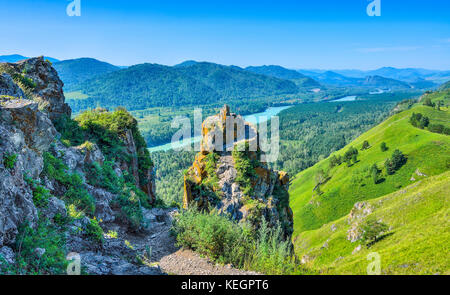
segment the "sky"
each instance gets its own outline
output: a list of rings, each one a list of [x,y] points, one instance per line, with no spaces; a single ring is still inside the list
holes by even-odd
[[[73,2],[68,0],[0,0],[0,55],[17,54],[28,56],[46,55],[63,60],[82,57],[91,57],[118,65],[131,65],[146,62],[173,65],[186,60],[208,61],[228,65],[246,66],[275,64],[295,69],[358,69],[367,70],[387,66],[402,68],[411,67],[446,70],[450,70],[450,0],[381,0],[381,16],[368,16],[366,9],[373,0],[339,0],[279,1],[194,0],[186,1],[164,0],[81,0],[81,16],[68,16],[66,9]]]

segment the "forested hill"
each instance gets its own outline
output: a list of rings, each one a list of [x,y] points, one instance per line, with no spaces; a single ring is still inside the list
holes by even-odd
[[[78,84],[99,75],[119,70],[120,68],[111,64],[104,62],[91,58],[80,58],[78,59],[66,60],[59,62],[55,62],[53,65],[57,71],[60,77],[64,82],[64,87],[65,91],[70,91]]]
[[[380,76],[374,75],[376,76],[368,76],[362,81],[362,85],[366,86],[381,87],[397,88],[404,89],[412,88],[411,87],[408,83]]]
[[[236,67],[231,67],[210,63],[204,62],[200,63],[194,63],[188,66],[172,67],[155,64],[141,64],[96,77],[80,84],[72,90],[78,90],[89,97],[72,104],[76,112],[99,104],[103,107],[113,108],[120,105],[132,110],[163,106],[176,106],[205,104],[224,101],[236,101],[248,98],[253,98],[273,95],[292,94],[296,93],[300,90],[294,82],[267,76],[252,73]]]
[[[297,71],[293,70],[287,69],[283,67],[275,65],[271,65],[267,66],[265,65],[263,66],[251,66],[244,69],[246,70],[255,73],[274,77],[282,79],[287,79],[301,81],[301,84],[297,84],[304,87],[320,87],[319,83],[313,79],[304,75]]]

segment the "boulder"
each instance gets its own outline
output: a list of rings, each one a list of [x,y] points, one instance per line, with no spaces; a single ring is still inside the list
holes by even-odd
[[[26,97],[24,93],[20,87],[16,85],[10,75],[6,73],[2,73],[4,74],[0,74],[0,103],[3,99],[3,101],[9,100],[12,98],[26,99]]]
[[[48,205],[44,208],[42,210],[43,215],[47,217],[48,219],[52,220],[57,214],[61,217],[65,217],[67,216],[67,212],[64,201],[61,200],[55,197],[50,197],[48,201]]]
[[[88,192],[95,198],[96,206],[95,215],[97,219],[101,221],[106,223],[115,221],[114,213],[110,206],[111,201],[114,199],[114,195],[106,190],[100,188],[96,188],[89,185],[86,185]]]
[[[6,246],[2,246],[4,247],[0,247],[0,263],[2,258],[3,259],[10,265],[11,265],[15,264],[16,260],[15,259],[15,255],[14,251],[10,248]]]

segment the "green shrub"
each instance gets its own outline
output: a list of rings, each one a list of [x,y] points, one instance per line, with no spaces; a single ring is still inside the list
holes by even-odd
[[[368,141],[366,139],[363,143],[361,150],[365,150],[370,148],[370,145]]]
[[[113,168],[114,163],[111,161],[105,161],[102,166],[96,162],[89,164],[85,164],[86,170],[86,179],[89,184],[96,187],[100,187],[105,189],[112,193],[119,193],[123,185],[123,181],[117,176]]]
[[[382,142],[380,146],[381,151],[384,152],[388,150],[388,148],[385,142]]]
[[[285,274],[302,273],[304,272],[295,261],[290,241],[285,239],[283,235],[283,228],[279,225],[275,228],[269,228],[264,219],[260,227],[256,232],[248,223],[238,223],[229,219],[227,216],[216,214],[213,209],[211,213],[201,212],[195,209],[191,209],[181,211],[175,219],[172,230],[176,237],[178,245],[192,249],[203,255],[207,256],[214,261],[225,264],[230,263],[238,268],[256,271],[268,274]]]
[[[407,158],[400,150],[396,149],[393,153],[390,159],[387,159],[385,163],[386,172],[389,176],[393,174],[398,170],[407,162]]]
[[[384,223],[380,221],[377,221],[373,219],[368,219],[359,226],[359,230],[362,231],[361,241],[369,247],[370,246],[375,243],[388,231],[389,227]]]
[[[249,143],[246,141],[243,151],[239,151],[238,145],[236,145],[232,153],[232,156],[235,164],[235,168],[237,172],[236,181],[241,187],[241,189],[244,195],[251,196],[253,192],[253,189],[251,180],[256,176],[255,169],[258,165],[257,161],[250,159],[248,151],[249,147]]]
[[[371,169],[371,173],[374,184],[377,184],[379,180],[379,175],[380,171],[377,166],[378,165],[374,164],[373,165]]]
[[[428,117],[424,116],[420,113],[413,113],[410,118],[410,122],[413,126],[418,128],[423,129],[428,126],[430,121]]]
[[[430,97],[426,97],[423,103],[424,106],[427,106],[434,107],[435,105],[432,101]]]
[[[330,159],[329,165],[330,169],[331,169],[336,166],[338,166],[342,164],[342,158],[339,154],[339,156],[333,155]]]
[[[203,255],[206,255],[213,260],[223,263],[231,263],[234,265],[243,267],[246,259],[246,254],[250,253],[252,249],[253,239],[251,227],[247,225],[240,226],[226,217],[215,214],[202,213],[194,209],[184,210],[176,217],[173,227],[173,230],[177,238],[177,245],[193,249]]]
[[[203,182],[203,184],[213,190],[218,190],[219,188],[218,183],[219,179],[216,173],[217,162],[220,157],[217,153],[212,152],[207,155],[205,166],[205,169],[207,173],[207,177]]]
[[[37,208],[43,208],[47,207],[48,203],[48,201],[51,196],[50,192],[45,188],[43,186],[37,185],[32,189],[33,193],[33,202]]]
[[[5,168],[9,169],[13,169],[15,165],[17,158],[17,154],[13,154],[5,153],[3,159],[3,163],[5,167]]]
[[[64,232],[60,230],[46,219],[40,218],[37,225],[36,229],[31,228],[28,224],[25,224],[20,227],[14,248],[16,255],[16,264],[13,268],[15,274],[64,274],[66,270],[67,264],[65,257],[65,236]],[[45,249],[45,253],[40,258],[35,251],[36,248],[40,248]]]
[[[66,187],[67,190],[62,197],[66,204],[70,204],[75,205],[77,209],[82,211],[92,216],[95,211],[95,200],[87,191],[84,186],[81,176],[75,173],[73,174],[68,173],[68,168],[61,160],[53,156],[49,152],[44,152],[44,166],[43,173],[48,177],[57,181],[61,184]]]
[[[103,229],[99,226],[99,222],[94,218],[95,219],[90,219],[90,223],[86,226],[86,235],[91,238],[91,240],[97,243],[102,244],[104,240],[103,235],[104,234]]]
[[[429,124],[428,129],[431,132],[443,134],[448,135],[450,135],[450,128],[443,126],[445,125],[439,124]]]
[[[350,147],[345,153],[343,159],[344,162],[346,162],[348,167],[350,167],[352,164],[352,162],[355,163],[357,162],[358,151],[356,148]]]
[[[282,227],[279,225],[274,228],[270,228],[264,218],[260,227],[256,234],[256,243],[254,252],[249,257],[246,263],[247,264],[246,268],[251,269],[266,274],[274,275],[293,274],[304,272],[296,262],[290,240],[285,238],[283,232]]]
[[[113,202],[116,206],[120,208],[122,217],[128,222],[132,229],[137,230],[141,229],[144,221],[142,211],[142,207],[147,208],[151,208],[148,202],[148,196],[140,190],[136,188],[136,186],[127,182],[122,189],[121,193],[117,197]]]
[[[82,144],[84,141],[85,136],[84,132],[80,127],[76,121],[71,119],[68,115],[64,115],[55,120],[54,124],[55,128],[61,135],[61,140],[65,145],[70,146],[74,146]]]

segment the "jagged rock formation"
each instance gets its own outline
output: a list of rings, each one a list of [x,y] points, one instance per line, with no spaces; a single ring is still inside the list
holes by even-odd
[[[32,191],[24,179],[25,174],[31,177],[38,178],[43,168],[42,152],[48,149],[56,134],[56,130],[46,115],[38,111],[38,104],[32,101],[17,99],[13,101],[3,101],[0,108],[0,213],[0,245],[7,244],[14,241],[20,225],[26,221],[33,225],[37,218],[37,211],[33,203]],[[16,89],[12,88],[3,92],[15,93]]]
[[[129,236],[128,225],[123,223],[119,217],[123,213],[121,207],[113,204],[121,192],[109,192],[101,182],[98,186],[89,184],[86,173],[94,164],[101,167],[107,160],[100,144],[90,142],[77,146],[70,146],[63,144],[55,127],[59,119],[70,118],[71,109],[65,102],[61,81],[50,63],[39,57],[15,63],[0,63],[0,273],[5,270],[3,263],[15,264],[17,251],[15,242],[22,226],[28,225],[31,229],[36,230],[43,220],[66,236],[67,243],[63,246],[65,253],[78,252],[88,273],[101,274],[161,274],[159,267],[132,263],[138,253],[124,241],[134,236]],[[121,142],[125,147],[124,158],[113,163],[113,174],[120,180],[131,170],[132,183],[147,195],[149,205],[156,201],[153,168],[147,152],[141,148],[146,142],[137,142],[137,129],[125,129]],[[160,221],[169,213],[156,208],[148,209],[136,206],[141,212],[133,212],[142,218],[143,227],[139,230],[150,232],[163,228],[168,232],[166,223]],[[82,191],[86,200],[92,199],[94,204],[93,212],[84,215],[73,217],[73,209],[67,203],[68,199],[76,195],[78,190]],[[45,157],[53,157],[61,171],[57,172],[53,166],[50,173],[45,173]],[[99,231],[116,230],[116,237],[102,237],[103,233],[97,231],[96,223],[100,224]],[[36,258],[46,255],[46,248],[36,248],[30,255],[37,255]],[[97,235],[97,239],[104,239],[102,243],[92,241],[92,232]],[[145,245],[139,245],[139,251],[144,251]],[[62,171],[63,175],[58,177],[53,176]],[[145,159],[146,166],[141,165],[142,159]]]
[[[185,208],[193,205],[199,208],[208,210],[213,207],[221,213],[229,215],[232,219],[242,222],[248,221],[257,228],[263,217],[273,226],[280,222],[286,234],[291,235],[293,228],[293,218],[292,211],[289,206],[289,197],[288,193],[289,177],[285,172],[271,170],[267,165],[260,160],[261,152],[258,145],[258,134],[255,127],[244,121],[241,116],[231,113],[228,106],[224,106],[219,115],[209,117],[203,122],[202,133],[201,152],[196,155],[193,165],[187,172],[184,178],[184,195],[183,204]],[[246,148],[242,151],[237,151],[240,145]]]
[[[10,75],[15,82],[20,86],[25,89],[25,92],[30,96],[29,98],[34,100],[39,103],[39,108],[47,113],[50,119],[53,121],[64,115],[71,116],[71,109],[65,102],[65,98],[63,92],[63,83],[59,78],[56,70],[52,67],[51,63],[47,61],[46,62],[42,56],[40,57],[28,59],[14,63],[1,63],[1,71],[8,73],[2,76]],[[10,87],[2,87],[4,92],[6,89],[11,89]],[[11,94],[13,96],[17,97],[17,95]],[[21,94],[18,96],[24,98]],[[13,87],[13,89],[18,87]]]

